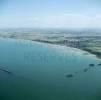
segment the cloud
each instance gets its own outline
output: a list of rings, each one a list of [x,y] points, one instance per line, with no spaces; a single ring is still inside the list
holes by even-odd
[[[48,28],[101,28],[101,14],[91,15],[76,14],[72,13],[74,14],[68,14],[64,13],[66,14],[51,15],[37,16],[39,17],[35,16],[28,16],[24,18],[19,16],[19,17],[8,18],[10,19],[8,20],[7,21],[5,17],[5,20],[2,20],[1,18],[0,22],[0,24],[1,22],[0,27],[33,27]]]
[[[92,27],[97,28],[101,28],[101,15],[99,14],[95,15],[92,15],[88,16],[90,15],[75,14],[63,14],[59,15],[52,15],[54,16],[50,15],[49,17],[49,15],[41,17],[36,17],[32,19],[33,25],[33,26],[42,27],[57,27],[72,28],[87,28],[85,27],[90,28],[94,28]]]

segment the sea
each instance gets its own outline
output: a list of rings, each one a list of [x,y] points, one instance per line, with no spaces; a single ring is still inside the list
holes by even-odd
[[[0,38],[0,100],[101,100],[101,65],[100,67],[101,60],[99,59],[95,56],[79,49],[62,46],[54,45],[46,43],[43,43],[26,40],[16,39],[18,40],[12,39],[8,39]],[[93,64],[93,66],[90,65]]]

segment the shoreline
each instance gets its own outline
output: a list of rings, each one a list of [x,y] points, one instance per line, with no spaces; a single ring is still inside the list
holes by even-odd
[[[22,39],[8,38],[0,37],[0,39],[4,39],[17,40],[24,41],[22,42],[27,41],[31,42],[44,43],[50,45],[62,47],[66,47],[71,48],[74,50],[75,48],[75,51],[84,51],[82,53],[85,55],[90,55],[90,54],[94,56],[98,59],[101,59],[101,56],[99,56],[99,53],[95,52],[90,51],[92,50],[86,49],[78,48],[70,46],[63,45],[49,42],[38,41],[34,40],[26,39]]]
[[[42,41],[38,40],[40,41],[34,40],[36,41],[39,42],[48,43],[49,44],[53,44],[54,45],[55,44],[56,45],[68,47],[73,48],[84,51],[86,53],[88,53],[93,55],[96,56],[97,59],[101,59],[101,53],[92,51],[92,50],[85,48],[76,47],[72,46],[68,46],[59,44],[54,43],[47,41],[49,42],[45,41]],[[31,41],[35,41],[33,40],[31,40]],[[87,55],[88,55],[89,54],[87,54]]]

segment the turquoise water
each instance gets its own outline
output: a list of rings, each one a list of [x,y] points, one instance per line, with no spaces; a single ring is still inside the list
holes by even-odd
[[[5,69],[13,73],[9,74],[5,72],[1,71],[0,72],[0,100],[101,100],[101,66],[96,65],[100,62],[95,56],[91,55],[84,55],[84,52],[79,50],[65,47],[61,46],[51,45],[42,43],[19,40],[4,39],[0,39],[0,68]],[[90,63],[94,63],[95,67],[90,69],[86,72],[83,72],[83,69],[88,68]],[[70,78],[69,78],[65,76],[69,74],[73,74],[75,76]],[[76,74],[74,73],[77,72]]]

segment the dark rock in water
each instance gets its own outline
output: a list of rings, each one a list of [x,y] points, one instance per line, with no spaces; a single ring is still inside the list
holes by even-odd
[[[82,71],[87,72],[89,70],[86,68]]]
[[[69,74],[65,76],[68,78],[72,78],[73,76],[73,74]]]
[[[78,74],[78,72],[75,72],[75,74]]]
[[[11,75],[13,73],[9,71],[4,69],[0,69],[2,71],[6,73]]]
[[[98,66],[101,66],[101,63],[99,63]]]
[[[94,64],[89,64],[90,67],[94,67],[96,65]]]

